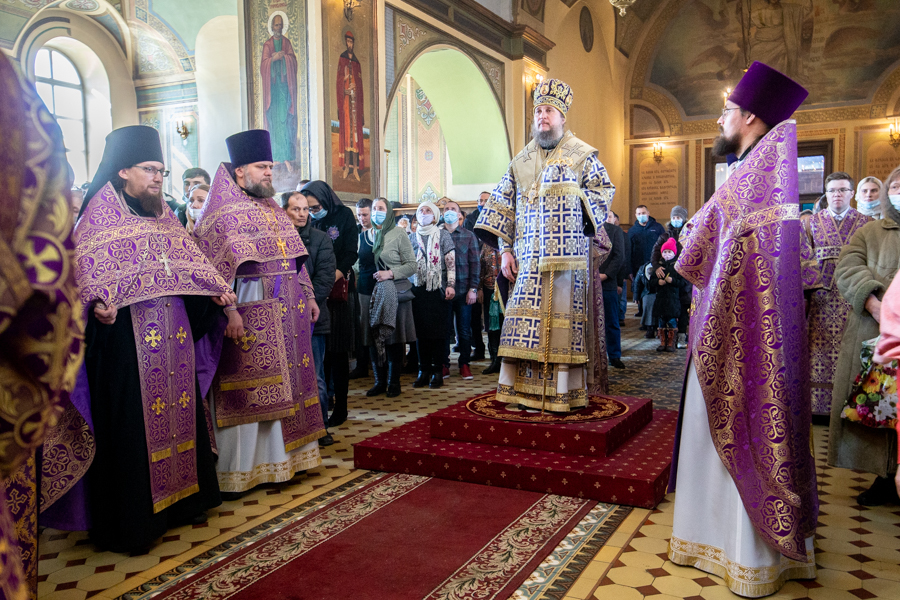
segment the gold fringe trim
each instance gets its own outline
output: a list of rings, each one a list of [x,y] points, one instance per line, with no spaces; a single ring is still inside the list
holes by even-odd
[[[193,449],[195,446],[195,440],[190,440],[179,445],[178,444],[176,448],[178,453],[181,453]]]
[[[226,383],[220,383],[219,389],[222,391],[232,391],[273,384],[279,384],[283,382],[283,379],[281,375],[270,376],[270,377]]]
[[[498,229],[485,223],[481,223],[483,224],[479,224],[477,228],[486,231],[495,235],[506,243],[512,246],[513,242],[512,239],[505,233]]]
[[[505,394],[498,391],[495,397],[497,400],[504,401],[508,403],[519,404],[539,410],[543,407],[540,399],[533,400],[523,396]],[[586,397],[583,402],[579,399],[576,399],[571,402],[555,402],[549,399],[544,406],[544,408],[553,412],[568,412],[574,408],[581,408],[588,405]]]
[[[222,419],[217,418],[216,422],[218,427],[226,427],[253,423],[279,419],[296,414],[292,405],[291,408],[269,413],[258,415],[242,417],[233,417]]]
[[[570,270],[587,270],[588,261],[586,257],[577,258],[563,257],[545,257],[540,259],[538,266],[538,271],[542,273],[551,272],[556,272]]]
[[[309,450],[290,454],[285,461],[277,463],[265,463],[256,465],[249,471],[216,472],[220,489],[224,492],[241,492],[249,490],[262,483],[275,483],[287,481],[293,478],[298,471],[311,469],[316,467],[322,463],[318,445]]]
[[[530,384],[517,381],[512,387],[518,392],[540,396],[543,394],[543,385]],[[574,397],[579,398],[583,396],[586,400],[587,396],[586,390],[579,390],[575,389],[568,392],[567,393]],[[557,397],[559,395],[555,389],[551,390],[548,390],[548,397]],[[550,384],[550,381],[548,381],[548,388]]]
[[[304,405],[307,408],[314,405],[319,404],[319,400],[318,396],[314,396],[305,400]],[[298,409],[299,411],[299,406]]]
[[[541,184],[538,194],[542,197],[557,197],[574,196],[584,200],[585,196],[580,186],[575,182],[569,182],[565,183]],[[572,165],[567,164],[566,166],[572,167]],[[550,161],[551,165],[555,161]]]
[[[323,429],[285,445],[285,451],[288,453],[309,443],[317,440],[326,436],[328,432],[324,429]]]
[[[172,451],[171,453],[171,448],[167,448],[164,450],[158,451],[151,454],[151,463],[155,463],[168,458],[171,457]]]
[[[539,350],[531,350],[508,347],[501,347],[498,353],[500,356],[534,361],[543,363],[544,359],[543,352]],[[549,355],[549,362],[559,364],[587,364],[588,358],[586,353],[563,353],[551,352]]]
[[[173,504],[195,493],[199,492],[199,484],[195,484],[190,487],[180,491],[158,502],[153,505],[153,512],[155,514],[167,508]]]
[[[816,567],[813,556],[808,553],[808,564],[789,559],[782,565],[758,568],[751,568],[729,560],[721,549],[706,545],[689,542],[674,537],[670,540],[668,556],[672,563],[683,566],[690,566],[722,578],[733,593],[750,598],[757,598],[775,594],[788,580],[799,579],[816,579]],[[696,547],[709,557],[694,556],[673,548],[673,545],[684,547]]]

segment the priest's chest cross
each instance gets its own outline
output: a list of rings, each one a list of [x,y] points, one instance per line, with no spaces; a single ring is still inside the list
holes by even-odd
[[[163,264],[166,272],[167,276],[171,276],[172,275],[169,263],[170,262],[166,254],[162,254],[159,258],[158,261]]]
[[[277,244],[282,254],[285,258],[281,261],[281,265],[283,269],[289,269],[289,264],[286,258],[286,242],[279,237]]]

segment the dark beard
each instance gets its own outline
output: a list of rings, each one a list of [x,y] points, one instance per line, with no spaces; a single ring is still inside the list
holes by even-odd
[[[163,210],[163,198],[162,193],[155,194],[145,191],[136,196],[142,209],[147,212],[161,217]]]
[[[715,156],[724,158],[731,154],[736,154],[740,149],[740,140],[737,135],[736,135],[731,138],[727,138],[721,133],[713,142],[712,153]]]
[[[541,148],[547,150],[554,148],[557,146],[563,135],[563,130],[562,126],[556,128],[552,128],[548,131],[544,132],[539,130],[536,125],[532,124],[532,137]]]
[[[250,196],[258,198],[273,198],[276,192],[271,183],[266,183],[260,182],[258,183],[249,183],[242,189]]]

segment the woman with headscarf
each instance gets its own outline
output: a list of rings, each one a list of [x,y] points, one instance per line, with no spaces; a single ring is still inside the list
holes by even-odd
[[[349,354],[353,349],[354,332],[353,315],[345,290],[355,286],[352,268],[357,259],[358,232],[353,212],[345,206],[326,182],[318,180],[307,183],[300,191],[307,199],[314,228],[325,232],[333,243],[336,265],[334,288],[327,303],[330,320],[330,332],[328,336],[324,363],[326,380],[332,385],[335,407],[327,425],[334,428],[340,425],[347,419],[347,399],[349,384]]]
[[[455,245],[448,231],[436,225],[441,212],[433,202],[422,202],[417,210],[416,219],[419,224],[417,230],[411,237],[412,246],[416,256],[416,273],[413,288],[412,308],[417,334],[417,346],[419,362],[419,374],[412,387],[418,388],[427,385],[433,389],[442,387],[443,355],[447,337],[446,326],[447,320],[434,317],[447,314],[447,304],[455,295]]]
[[[368,347],[376,384],[365,394],[370,397],[387,392],[387,397],[395,397],[401,394],[400,380],[405,344],[416,342],[416,331],[411,304],[403,295],[409,295],[412,285],[408,278],[416,273],[416,260],[406,231],[395,224],[393,211],[383,199],[376,199],[372,205],[371,220],[372,228],[359,234],[359,280],[358,289],[363,328],[363,344]],[[390,293],[384,287],[393,287],[394,291]]]
[[[881,198],[881,212],[884,218],[864,224],[843,248],[834,275],[834,284],[852,307],[843,332],[833,384],[827,464],[832,466],[869,472],[877,475],[870,488],[857,495],[856,502],[863,506],[874,506],[899,501],[893,481],[897,470],[897,438],[893,431],[872,428],[851,421],[842,415],[854,380],[862,369],[861,350],[863,342],[879,336],[879,325],[882,321],[882,298],[897,273],[900,262],[900,166],[892,171],[884,183]]]
[[[884,185],[878,178],[870,176],[862,179],[857,186],[856,197],[857,210],[861,213],[874,219],[881,219],[882,215],[881,196]]]

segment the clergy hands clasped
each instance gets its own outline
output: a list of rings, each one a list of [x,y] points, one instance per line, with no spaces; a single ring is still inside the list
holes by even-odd
[[[98,301],[94,306],[94,313],[97,319],[104,325],[111,325],[115,322],[117,314],[117,307],[114,305],[108,308],[105,303]]]
[[[212,297],[212,299],[217,305],[225,307],[230,306],[236,303],[237,297],[234,292],[225,292],[220,296],[216,297]]]

